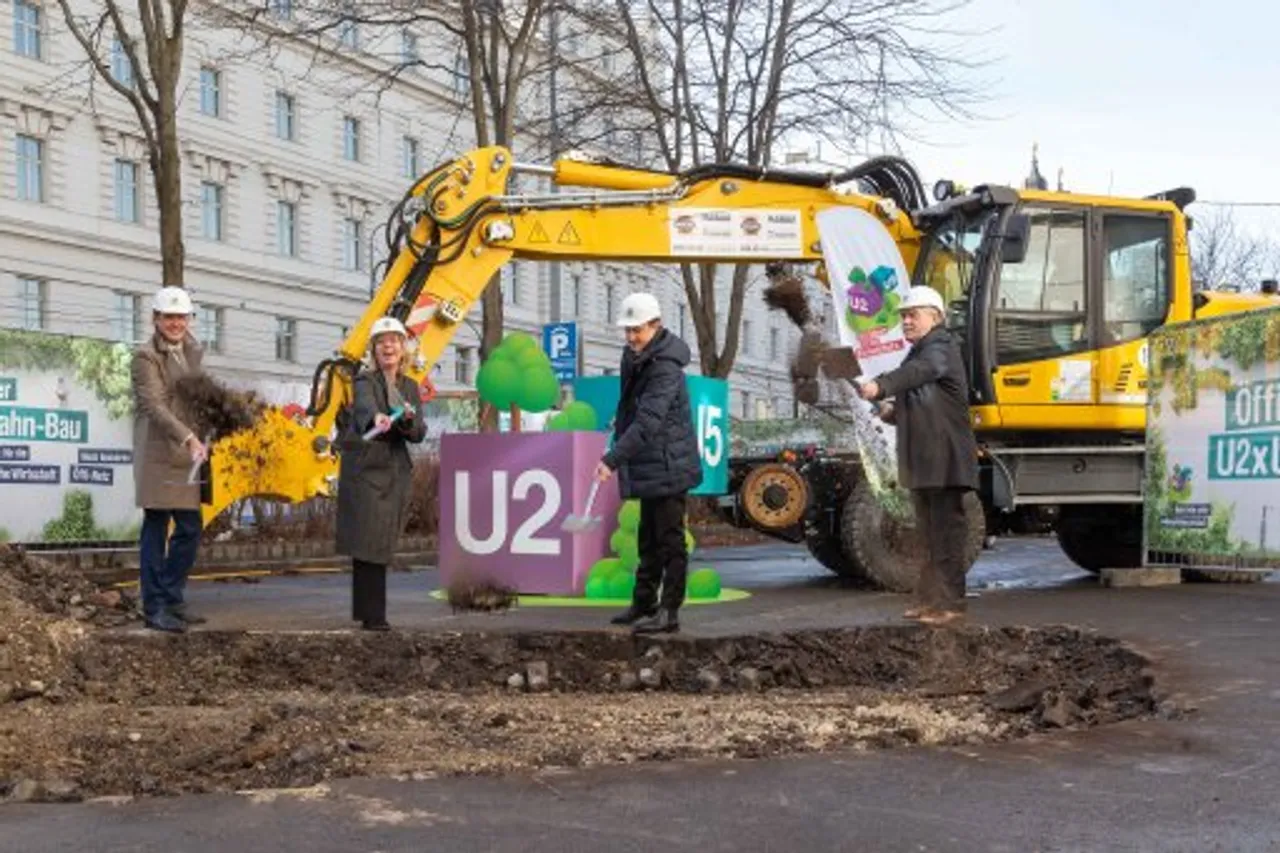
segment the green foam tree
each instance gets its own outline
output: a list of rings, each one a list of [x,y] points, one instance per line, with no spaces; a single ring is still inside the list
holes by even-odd
[[[546,431],[596,431],[599,422],[597,415],[593,407],[584,401],[575,401],[547,421]]]
[[[531,336],[521,333],[512,333],[491,353],[477,375],[476,386],[481,400],[497,409],[512,411],[512,431],[519,431],[520,425],[519,415],[520,411],[543,412],[556,406],[560,397],[560,385],[549,359]]]

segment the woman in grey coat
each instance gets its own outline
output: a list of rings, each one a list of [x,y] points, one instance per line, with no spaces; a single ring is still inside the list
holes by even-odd
[[[337,513],[336,552],[353,558],[353,617],[366,630],[389,631],[386,615],[386,571],[405,523],[411,492],[413,470],[407,444],[423,442],[427,428],[415,410],[416,385],[402,373],[407,356],[407,333],[401,321],[385,316],[374,323],[370,333],[374,367],[363,372],[355,379],[352,408],[339,440],[340,463]]]

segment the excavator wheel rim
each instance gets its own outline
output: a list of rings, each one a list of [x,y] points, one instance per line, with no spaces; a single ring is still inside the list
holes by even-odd
[[[781,463],[769,463],[755,468],[746,475],[741,488],[742,505],[749,520],[760,527],[769,530],[785,529],[799,523],[803,517],[809,500],[809,487],[802,475],[791,466]],[[779,486],[785,491],[787,498],[785,504],[776,510],[769,507],[764,500],[765,491],[771,486]]]

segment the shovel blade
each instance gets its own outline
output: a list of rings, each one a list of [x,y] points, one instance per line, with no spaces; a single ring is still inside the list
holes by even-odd
[[[598,527],[601,519],[598,517],[584,517],[569,515],[562,523],[562,530],[566,532],[575,533],[583,533],[591,531]]]

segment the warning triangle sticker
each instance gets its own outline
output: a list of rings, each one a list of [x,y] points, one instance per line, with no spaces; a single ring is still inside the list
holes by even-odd
[[[542,224],[539,222],[535,222],[531,231],[529,239],[529,243],[549,243],[549,236]]]
[[[582,242],[577,232],[574,228],[571,222],[566,222],[564,227],[560,233],[557,243],[569,245],[578,245]]]

